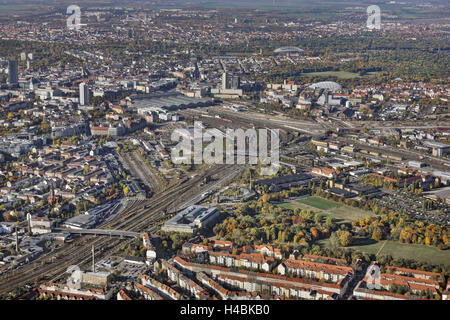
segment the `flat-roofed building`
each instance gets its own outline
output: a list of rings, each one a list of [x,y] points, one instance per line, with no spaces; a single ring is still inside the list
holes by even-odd
[[[8,63],[8,76],[7,83],[11,85],[19,83],[18,82],[18,64],[16,60],[9,60]]]
[[[83,272],[81,276],[81,281],[83,284],[87,284],[95,286],[107,286],[111,275],[111,273],[107,272]]]
[[[431,148],[432,148],[432,155],[437,157],[441,157],[450,153],[450,145],[448,144],[443,143],[435,141],[428,141],[424,144],[427,146]]]
[[[39,234],[50,233],[52,229],[53,225],[53,221],[52,221],[45,217],[35,217],[30,220],[30,224],[31,230],[33,234]]]
[[[136,109],[138,113],[143,115],[147,114],[151,114],[152,112],[161,113],[165,113],[170,110],[192,108],[201,107],[205,107],[214,104],[214,100],[206,98],[192,98],[182,95],[178,93],[167,93],[163,94],[143,95],[134,97],[132,106]]]
[[[92,215],[84,214],[80,214],[65,221],[64,226],[64,227],[72,229],[87,229],[92,227],[96,222],[96,217]]]
[[[187,233],[195,233],[200,229],[206,227],[212,223],[217,217],[219,212],[215,207],[211,207],[199,206],[196,205],[188,207],[165,223],[161,230],[163,231],[167,231]]]

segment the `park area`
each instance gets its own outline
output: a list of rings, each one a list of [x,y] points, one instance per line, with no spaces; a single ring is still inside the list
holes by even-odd
[[[320,213],[326,216],[330,216],[338,223],[343,223],[374,216],[372,212],[367,211],[357,208],[352,207],[333,201],[325,199],[318,197],[313,196],[295,200],[279,204],[279,206],[284,208],[293,210],[296,208],[310,210],[314,213]]]
[[[324,71],[322,72],[312,72],[304,73],[300,76],[305,77],[336,77],[340,79],[352,79],[361,77],[359,74],[345,71]],[[377,73],[375,72],[368,72],[367,74],[363,76],[373,76]]]
[[[377,242],[371,239],[356,238],[352,246],[346,248],[369,254],[378,254],[378,256],[389,255],[395,258],[409,259],[436,265],[444,264],[442,265],[450,266],[450,250],[440,250],[434,247],[430,247],[425,245],[413,244],[404,244],[397,241],[392,241],[390,240]],[[331,248],[329,239],[318,240],[318,244],[324,247]]]
[[[352,245],[346,248],[365,253],[383,255],[389,255],[395,258],[401,258],[415,260],[437,265],[443,264],[450,267],[450,250],[440,250],[434,247],[430,247],[425,245],[413,244],[404,244],[397,241],[383,241],[377,242],[374,240],[366,238],[355,238]],[[311,196],[294,200],[279,204],[280,207],[293,210],[297,208],[310,210],[314,213],[320,213],[324,215],[333,217],[337,223],[341,223],[350,222],[355,220],[375,216],[372,212],[366,211],[361,209],[348,206],[334,201],[314,196]],[[322,247],[332,248],[328,239],[323,239],[316,242]]]

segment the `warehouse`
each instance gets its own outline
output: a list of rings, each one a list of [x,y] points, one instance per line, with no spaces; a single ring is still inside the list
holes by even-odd
[[[81,214],[66,220],[66,221],[63,226],[67,228],[80,230],[81,229],[86,229],[90,228],[95,225],[96,221],[96,217],[92,215],[85,214]]]
[[[204,107],[209,106],[214,104],[214,100],[205,98],[192,98],[176,93],[170,94],[149,96],[141,99],[134,99],[133,103],[133,107],[136,108],[139,114],[144,114],[154,112],[166,112],[170,110],[183,109],[189,108]]]
[[[188,207],[165,223],[161,229],[163,231],[171,232],[192,233],[190,234],[196,233],[198,229],[209,226],[217,217],[219,212],[215,207],[211,207],[199,206],[196,205]]]

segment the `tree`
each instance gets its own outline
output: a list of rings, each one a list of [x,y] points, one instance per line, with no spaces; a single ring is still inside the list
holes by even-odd
[[[270,198],[269,194],[265,194],[261,197],[261,201],[265,203],[268,203]]]
[[[336,249],[339,247],[340,243],[340,241],[336,233],[334,232],[333,232],[329,239],[330,241],[331,248]]]
[[[315,227],[311,227],[310,230],[311,234],[315,240],[316,239],[319,237],[319,233],[317,229]]]
[[[49,133],[51,129],[51,127],[49,121],[45,119],[43,119],[40,126],[40,131],[43,133]]]
[[[349,246],[352,243],[353,239],[353,238],[350,232],[348,231],[342,230],[338,230],[337,233],[336,233],[340,243],[343,247]]]
[[[312,215],[310,211],[308,210],[302,210],[300,214],[301,217],[306,220],[310,220],[312,217]]]
[[[325,221],[325,225],[327,228],[331,228],[334,224],[333,219],[332,217],[327,217]]]
[[[317,224],[320,224],[322,220],[322,215],[320,214],[315,214],[314,218],[314,222]]]
[[[376,241],[381,241],[383,237],[382,230],[381,232],[380,228],[375,228],[375,229],[372,234],[372,239]]]

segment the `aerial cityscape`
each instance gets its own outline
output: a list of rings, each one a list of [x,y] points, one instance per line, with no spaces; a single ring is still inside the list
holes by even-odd
[[[411,1],[371,0],[264,0],[260,1],[214,0],[130,0],[61,0],[0,0],[0,300],[400,300],[450,300],[450,2],[442,0]],[[216,311],[188,306],[179,314],[213,316]],[[247,314],[269,314],[268,305],[244,305]]]

